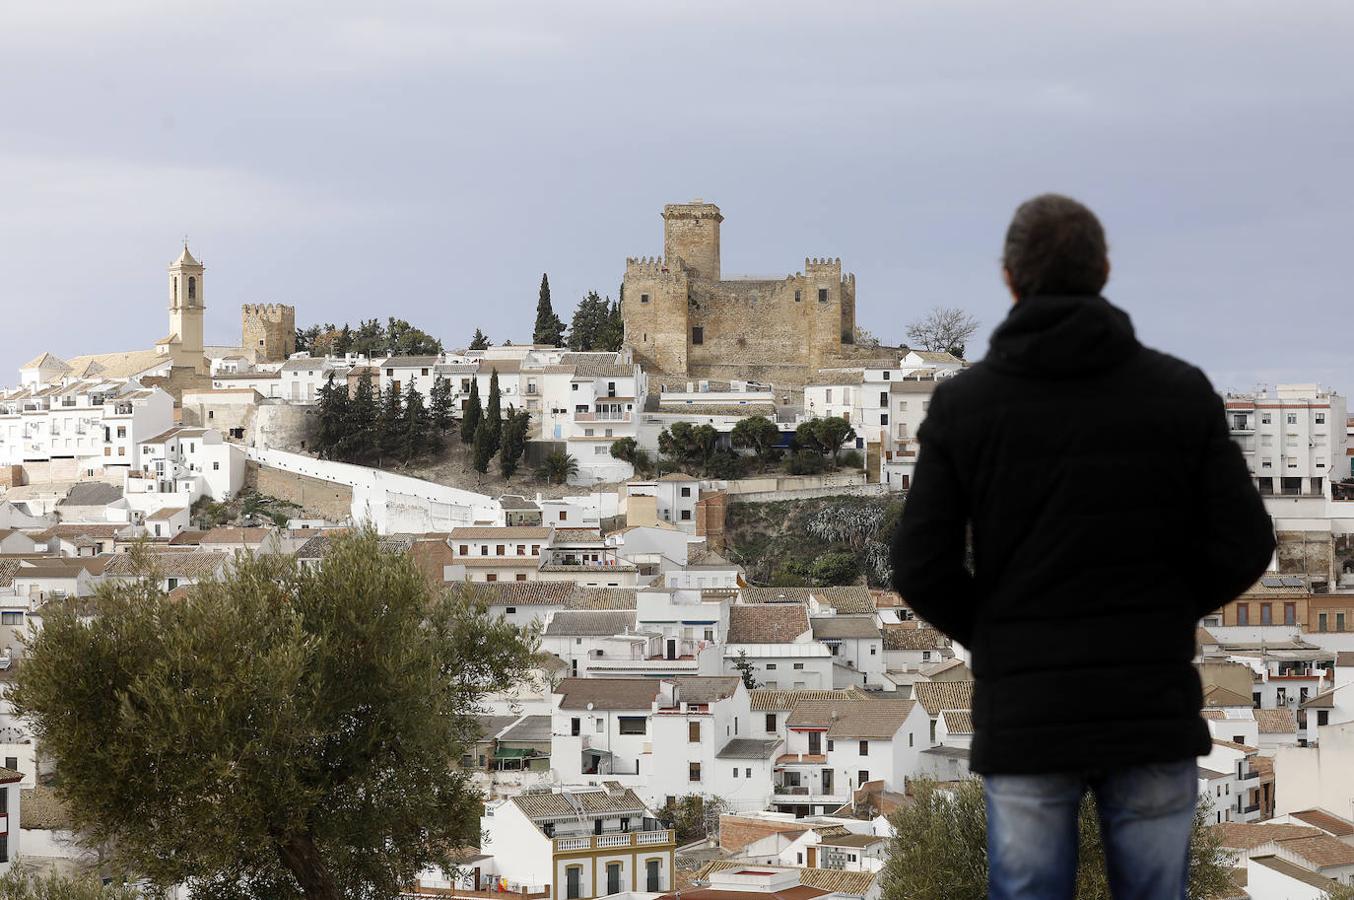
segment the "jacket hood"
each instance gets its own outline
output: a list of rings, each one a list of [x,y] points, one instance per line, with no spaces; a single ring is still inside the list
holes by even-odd
[[[1016,374],[1061,378],[1091,374],[1114,368],[1135,354],[1141,348],[1128,315],[1100,296],[1036,296],[1019,301],[992,335],[985,362],[999,370]]]

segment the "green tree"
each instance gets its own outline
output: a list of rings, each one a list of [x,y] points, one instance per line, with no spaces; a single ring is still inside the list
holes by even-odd
[[[318,454],[321,458],[342,458],[342,445],[347,434],[350,411],[349,396],[346,379],[340,383],[336,382],[335,373],[331,370],[324,385],[320,391],[318,407],[319,431],[316,447]]]
[[[534,344],[560,347],[564,345],[563,338],[565,326],[561,319],[555,314],[552,307],[550,290],[547,275],[543,274],[540,287],[533,337]]]
[[[624,324],[619,302],[611,301],[608,309],[606,321],[604,325],[600,330],[596,341],[598,350],[611,351],[618,351],[622,348],[624,341]]]
[[[524,451],[531,418],[527,410],[515,410],[510,407],[502,432],[502,437],[499,455],[500,470],[504,478],[511,478],[517,469]]]
[[[406,462],[435,449],[432,443],[437,434],[431,425],[429,413],[424,405],[422,396],[411,381],[403,402],[402,436],[400,450],[401,456]]]
[[[670,799],[657,812],[658,819],[674,831],[677,843],[681,845],[706,837],[715,837],[718,832],[720,817],[726,808],[723,800],[715,796],[708,797],[698,794],[689,794]]]
[[[378,422],[378,456],[381,460],[399,457],[404,448],[403,425],[404,421],[403,410],[403,398],[393,383],[383,393],[381,410]]]
[[[369,463],[379,455],[379,422],[381,415],[381,401],[373,384],[373,376],[369,366],[359,380],[348,408],[348,422],[344,439],[341,445],[342,457],[346,462]]]
[[[470,392],[462,416],[460,427],[461,439],[463,443],[470,444],[474,442],[483,414],[479,395],[477,378],[472,376],[470,380]]]
[[[797,452],[809,452],[822,456],[829,450],[822,444],[821,433],[818,425],[819,419],[812,419],[799,423],[792,439],[792,447]]]
[[[487,473],[489,464],[495,454],[494,441],[491,430],[488,426],[487,419],[482,419],[476,430],[472,446],[472,465],[474,469],[482,474]]]
[[[715,449],[718,438],[718,434],[710,424],[694,426],[686,422],[676,422],[659,434],[658,444],[660,453],[680,465],[692,468],[704,472]]]
[[[491,342],[487,335],[484,334],[481,329],[477,328],[476,329],[468,348],[470,350],[484,350],[491,346]]]
[[[860,569],[858,556],[853,552],[835,550],[822,553],[814,561],[809,571],[816,585],[823,586],[831,586],[852,584],[858,579]]]
[[[386,330],[377,319],[360,321],[358,328],[352,332],[352,352],[361,354],[371,357],[385,353],[388,348]]]
[[[442,342],[413,326],[405,320],[389,317],[386,329],[386,339],[390,353],[394,355],[436,355],[442,353]]]
[[[836,462],[843,444],[847,441],[855,438],[856,433],[849,423],[842,417],[830,416],[817,419],[812,422],[815,426],[820,447]]]
[[[341,356],[351,352],[352,342],[352,332],[348,324],[345,323],[338,331],[335,335],[333,342],[333,351],[335,355]]]
[[[370,529],[334,538],[321,566],[310,566],[283,555],[242,555],[222,578],[200,581],[186,597],[169,600],[154,577],[103,584],[92,601],[97,614],[89,620],[75,607],[48,609],[42,630],[31,639],[11,697],[60,772],[58,791],[77,829],[94,845],[111,847],[119,870],[138,872],[161,887],[187,881],[196,896],[336,900],[341,897],[394,897],[427,865],[447,865],[447,851],[476,841],[481,795],[457,762],[480,734],[475,716],[486,693],[505,689],[527,674],[534,652],[515,627],[490,615],[482,601],[464,589],[435,594],[408,554],[386,552]]]
[[[304,352],[310,355],[314,355],[313,350],[315,342],[319,335],[321,330],[320,326],[313,325],[306,328],[297,328],[295,332],[295,347],[297,352]]]
[[[607,349],[601,346],[601,341],[610,328],[609,318],[610,310],[608,304],[594,291],[590,291],[576,307],[569,331],[568,342],[569,348],[578,351],[593,351]]]
[[[450,430],[454,423],[452,403],[452,389],[451,382],[445,376],[437,376],[429,393],[429,409],[431,426],[440,434],[444,435]]]
[[[28,869],[21,862],[0,876],[0,900],[142,900],[147,896],[133,886],[116,884],[104,884],[96,877],[70,877],[55,873],[42,875]]]
[[[612,442],[610,446],[610,455],[616,459],[633,465],[635,453],[640,449],[634,437],[624,437]]]
[[[556,450],[546,456],[536,471],[537,476],[551,483],[558,484],[563,484],[578,471],[578,465],[576,459],[563,451]]]
[[[484,417],[482,421],[482,427],[488,428],[490,445],[489,452],[490,456],[497,453],[501,442],[502,426],[502,401],[496,368],[491,370],[491,375],[488,402]]]
[[[757,679],[755,666],[748,658],[745,650],[740,650],[738,656],[732,665],[748,690],[760,688],[761,684]]]
[[[987,897],[987,823],[982,781],[969,778],[950,789],[925,780],[910,782],[913,803],[899,809],[890,819],[895,832],[882,875],[882,900],[980,900]],[[1232,895],[1229,861],[1203,820],[1204,809],[1197,810],[1191,839],[1188,896],[1196,898]],[[1110,900],[1105,871],[1104,853],[1094,801],[1088,794],[1081,807],[1078,884],[1076,894],[1078,900]]]
[[[751,450],[756,458],[761,469],[765,469],[767,465],[776,461],[781,454],[776,445],[780,437],[780,431],[776,424],[766,417],[758,415],[743,419],[736,423],[730,436],[733,446]]]

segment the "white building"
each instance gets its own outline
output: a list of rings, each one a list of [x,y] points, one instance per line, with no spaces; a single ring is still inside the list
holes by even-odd
[[[1231,434],[1243,451],[1250,471],[1262,495],[1331,497],[1330,483],[1343,477],[1346,471],[1347,412],[1345,399],[1341,395],[1313,384],[1282,384],[1271,390],[1250,394],[1229,394],[1224,397]]]
[[[738,665],[747,664],[760,685],[770,688],[805,689],[827,689],[833,686],[833,656],[827,646],[814,640],[806,607],[799,603],[735,604],[728,609],[729,623],[723,652],[725,672],[738,675]]]
[[[124,495],[133,508],[148,511],[165,506],[189,506],[202,496],[222,501],[234,496],[243,486],[245,471],[245,451],[240,445],[225,441],[221,432],[214,428],[176,427],[144,439],[140,445],[140,465],[125,476]]]
[[[173,426],[173,397],[159,388],[144,389],[132,382],[119,383],[96,381],[22,389],[0,395],[0,465],[40,462],[65,463],[69,477],[90,476],[111,470],[139,468],[139,443]]]
[[[671,523],[686,533],[695,534],[696,507],[701,491],[701,479],[682,473],[671,473],[650,481],[631,481],[626,486],[628,497],[656,497],[657,518],[662,522]]]

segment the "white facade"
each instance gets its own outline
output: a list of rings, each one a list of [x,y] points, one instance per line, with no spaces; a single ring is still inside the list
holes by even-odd
[[[201,496],[223,501],[233,496],[243,487],[245,469],[245,450],[238,445],[225,441],[220,431],[213,428],[173,428],[141,442],[138,471],[127,472],[124,484],[124,495],[133,507],[145,512],[168,506],[189,506]]]
[[[144,389],[133,383],[79,382],[63,387],[53,386],[40,390],[27,389],[0,395],[0,464],[17,464],[26,462],[70,460],[71,475],[99,473],[111,468],[139,468],[139,442],[173,426],[173,398],[160,388]]]
[[[1250,471],[1262,495],[1331,497],[1330,483],[1345,476],[1348,470],[1346,461],[1347,419],[1346,401],[1341,395],[1312,384],[1280,384],[1274,390],[1251,394],[1229,394],[1224,399],[1231,435],[1241,448]]]

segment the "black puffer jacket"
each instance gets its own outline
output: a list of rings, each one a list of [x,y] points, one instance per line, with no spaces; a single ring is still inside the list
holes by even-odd
[[[1193,660],[1197,619],[1234,598],[1262,573],[1274,549],[1272,526],[1237,446],[1230,440],[1221,401],[1199,369],[1139,344],[1127,315],[1100,297],[1036,297],[1018,303],[994,334],[987,358],[937,388],[918,436],[922,449],[892,550],[894,586],[918,614],[971,650],[975,684],[971,769],[984,773],[1080,771],[1187,758],[1209,752],[1209,733],[1200,718],[1201,691]],[[965,566],[966,530],[972,525],[973,572]]]

